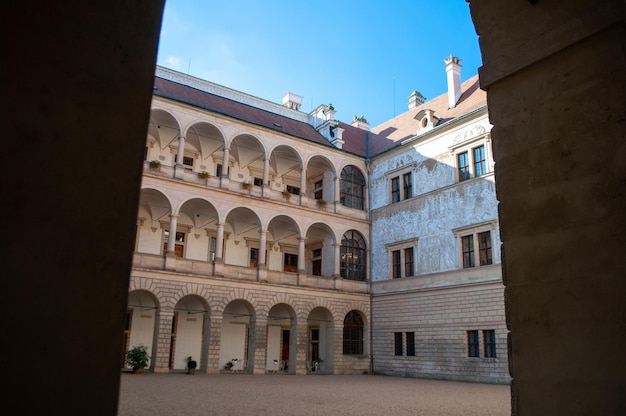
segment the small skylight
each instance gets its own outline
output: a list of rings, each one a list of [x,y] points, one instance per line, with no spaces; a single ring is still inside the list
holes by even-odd
[[[282,128],[282,125],[280,123],[274,122],[274,124],[273,122],[274,126]]]

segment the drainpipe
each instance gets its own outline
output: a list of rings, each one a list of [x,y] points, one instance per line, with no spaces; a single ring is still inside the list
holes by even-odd
[[[373,375],[374,362],[373,353],[373,313],[372,308],[373,304],[372,295],[372,271],[371,267],[372,263],[372,252],[371,248],[372,242],[371,219],[372,198],[371,193],[371,171],[369,145],[369,131],[366,130],[366,165],[368,177],[367,181],[368,191],[367,189],[368,201],[368,221],[370,225],[369,230],[369,238],[370,246],[368,262],[370,266],[370,276],[368,284],[369,288],[368,290],[369,294],[370,317],[369,322],[369,349],[370,355],[369,374]]]

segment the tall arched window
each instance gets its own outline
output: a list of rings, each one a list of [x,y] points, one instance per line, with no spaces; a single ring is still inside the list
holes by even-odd
[[[341,242],[340,263],[340,274],[343,279],[364,281],[366,274],[366,248],[365,241],[361,234],[355,231],[349,231],[344,234]]]
[[[346,166],[342,171],[340,179],[340,202],[343,206],[364,210],[364,205],[365,179],[360,170],[353,166]]]
[[[343,354],[350,355],[362,355],[363,353],[364,325],[363,320],[360,314],[353,310],[348,313],[344,319],[343,340]]]

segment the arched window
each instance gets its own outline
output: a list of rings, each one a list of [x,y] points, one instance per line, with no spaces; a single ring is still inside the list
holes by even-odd
[[[365,240],[357,231],[349,231],[344,234],[341,242],[340,263],[340,274],[343,279],[364,281],[366,274],[366,258],[365,260],[366,251]]]
[[[361,315],[355,311],[350,311],[346,316],[344,320],[343,339],[343,354],[350,355],[363,355],[364,324]]]
[[[340,202],[343,206],[364,210],[364,205],[365,178],[360,170],[353,166],[346,166],[342,171],[340,179]]]

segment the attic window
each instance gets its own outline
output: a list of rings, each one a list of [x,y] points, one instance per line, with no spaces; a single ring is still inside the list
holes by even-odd
[[[280,123],[274,122],[274,124],[273,122],[274,126],[281,128],[282,128],[282,125]]]
[[[422,128],[423,128],[427,127],[428,123],[428,121],[427,117],[424,117],[421,122],[421,124]]]

